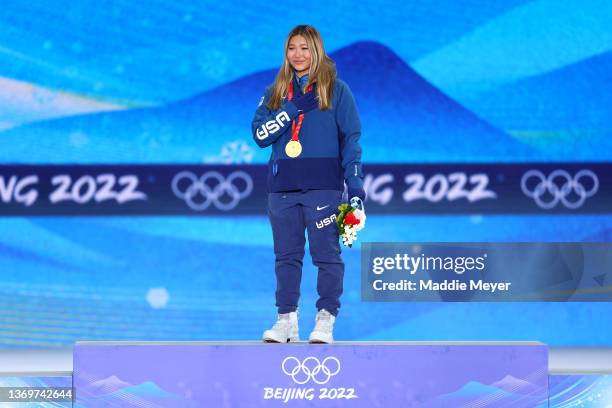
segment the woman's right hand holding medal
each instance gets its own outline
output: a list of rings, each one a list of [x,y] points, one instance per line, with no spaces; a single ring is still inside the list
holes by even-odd
[[[293,99],[291,102],[293,102],[297,108],[299,114],[308,112],[318,107],[318,102],[315,91],[312,90],[300,96]]]

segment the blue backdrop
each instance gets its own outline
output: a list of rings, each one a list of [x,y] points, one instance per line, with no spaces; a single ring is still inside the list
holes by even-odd
[[[265,164],[270,153],[252,142],[249,125],[260,97],[281,63],[285,35],[295,24],[310,23],[320,30],[340,76],[353,89],[363,124],[363,163],[386,164],[556,163],[588,168],[590,161],[609,167],[612,160],[612,29],[612,3],[607,1],[509,0],[492,2],[411,0],[403,3],[379,1],[366,3],[313,1],[295,8],[247,2],[139,1],[76,2],[67,9],[63,2],[4,0],[0,13],[0,161],[19,169],[26,165]],[[275,317],[272,236],[265,213],[244,215],[176,216],[30,216],[24,207],[22,216],[0,217],[0,346],[65,345],[85,339],[256,339]],[[359,248],[344,250],[347,267],[345,293],[336,336],[341,340],[539,340],[555,345],[599,345],[612,343],[612,305],[607,303],[381,304],[360,302]],[[612,211],[594,214],[538,212],[531,214],[436,214],[434,209],[423,215],[372,214],[360,241],[612,241]],[[316,272],[306,254],[302,300],[303,330],[314,315]],[[0,177],[1,207],[12,203],[9,172]]]

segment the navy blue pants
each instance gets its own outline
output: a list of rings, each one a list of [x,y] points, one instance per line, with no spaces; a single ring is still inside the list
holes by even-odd
[[[273,231],[276,280],[277,278],[276,303],[279,313],[288,313],[296,310],[300,295],[300,287],[305,244],[305,230],[307,231],[310,251],[313,263],[318,268],[317,289],[319,296],[316,306],[318,310],[324,309],[336,316],[340,305],[339,299],[343,290],[344,264],[342,260],[336,217],[343,192],[334,190],[309,190],[307,191],[268,193],[268,213]]]

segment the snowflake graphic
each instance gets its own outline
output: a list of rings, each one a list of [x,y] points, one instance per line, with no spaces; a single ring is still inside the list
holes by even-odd
[[[254,154],[253,150],[246,141],[242,140],[238,140],[225,143],[221,149],[219,157],[219,161],[225,164],[241,164],[248,163],[252,162]]]

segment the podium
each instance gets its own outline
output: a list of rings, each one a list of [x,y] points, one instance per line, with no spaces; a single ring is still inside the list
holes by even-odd
[[[332,345],[288,344],[265,344],[257,342],[80,342],[75,345],[73,376],[75,396],[74,407],[85,408],[120,407],[153,407],[176,408],[205,407],[369,407],[499,407],[548,407],[548,350],[544,344],[532,342],[494,343],[489,342],[461,343],[439,342],[340,342]]]

